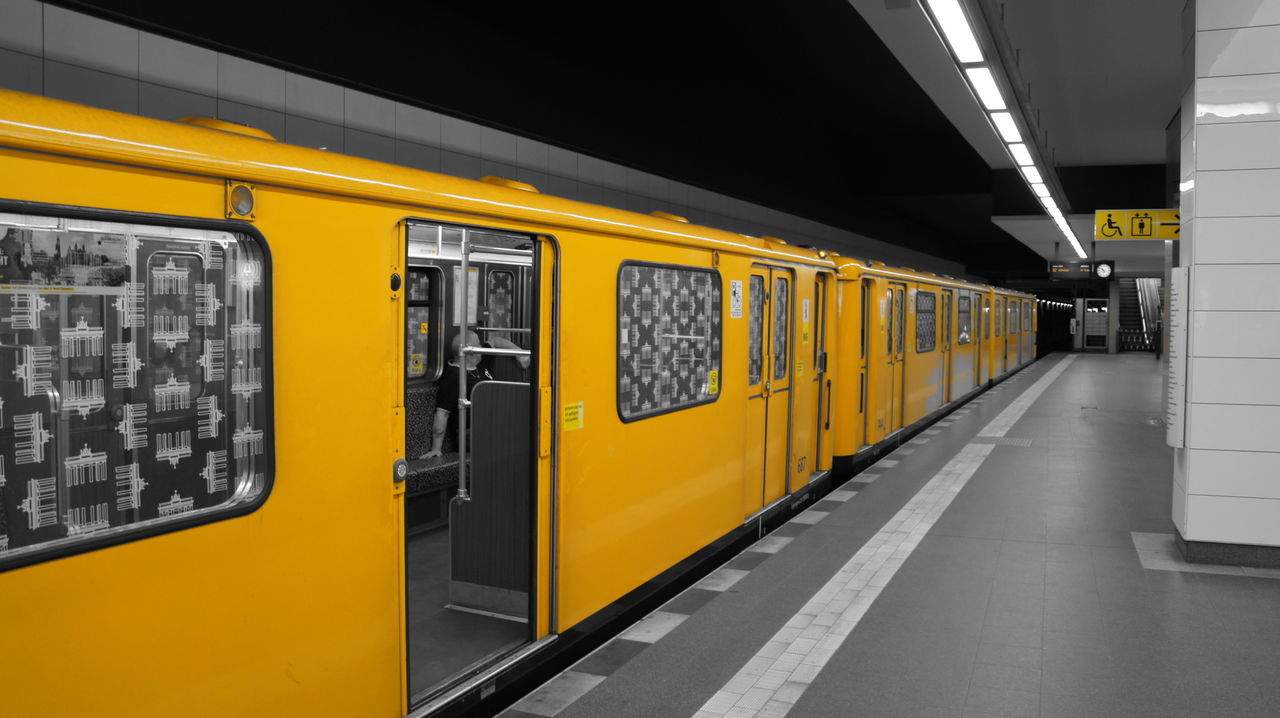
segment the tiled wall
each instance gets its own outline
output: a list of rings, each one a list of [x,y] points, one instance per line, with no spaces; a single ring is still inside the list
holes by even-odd
[[[752,235],[773,235],[798,245],[814,245],[856,256],[961,276],[961,265],[527,138],[109,22],[34,0],[0,0],[0,87],[161,119],[201,114],[257,127],[286,142],[468,178],[496,175],[527,182],[552,195],[641,212],[660,210],[687,217],[694,223]]]
[[[1191,266],[1186,448],[1177,453],[1173,518],[1187,540],[1280,546],[1280,0],[1189,1],[1184,12],[1184,77],[1186,94],[1182,104],[1182,264]]]

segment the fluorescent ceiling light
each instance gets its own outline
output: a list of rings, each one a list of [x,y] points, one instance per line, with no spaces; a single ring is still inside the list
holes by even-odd
[[[1009,112],[996,112],[991,114],[992,120],[996,126],[1003,140],[1007,142],[1014,143],[1021,142],[1022,138],[1015,121]]]
[[[982,62],[981,50],[977,42],[963,10],[958,0],[926,0],[929,8],[960,63]]]
[[[1018,165],[1025,166],[1034,164],[1032,157],[1025,144],[1019,143],[1009,144],[1009,149],[1015,161]]]
[[[1043,183],[1043,179],[1038,169],[1034,166],[1025,166],[1020,168],[1024,176],[1029,183]]]
[[[1047,186],[1042,183],[1032,183],[1030,186],[1037,196],[1041,198],[1048,197],[1050,196],[1050,192]]]
[[[969,68],[965,71],[981,102],[987,110],[1005,110],[1007,106],[993,75],[988,67]]]

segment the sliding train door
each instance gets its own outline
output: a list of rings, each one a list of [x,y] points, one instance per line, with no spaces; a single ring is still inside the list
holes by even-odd
[[[744,516],[750,518],[787,494],[791,437],[792,363],[791,359],[794,276],[789,269],[755,264],[749,277],[748,293],[749,311],[747,433],[747,452],[744,501]]]
[[[886,436],[902,429],[905,407],[905,398],[906,352],[905,348],[906,332],[906,284],[893,282],[889,284],[888,294],[889,304],[889,329],[887,333],[888,361],[886,376],[889,381],[889,392],[888,413],[886,423]]]
[[[941,391],[943,404],[951,403],[953,397],[952,385],[953,381],[954,363],[952,338],[953,334],[952,321],[954,298],[954,291],[943,289],[942,294],[942,306],[938,324],[941,335],[939,346],[942,364]]]
[[[539,279],[535,237],[502,231],[412,221],[408,226],[404,303],[404,348],[403,365],[406,462],[398,471],[404,506],[404,574],[407,623],[405,676],[410,707],[438,700],[461,681],[529,644],[535,636],[535,527],[532,519],[538,467],[537,398],[532,388],[537,370]]]

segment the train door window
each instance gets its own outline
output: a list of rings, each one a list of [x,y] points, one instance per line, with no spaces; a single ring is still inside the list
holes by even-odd
[[[1011,335],[1019,333],[1017,300],[1009,300],[1007,305],[1008,321],[1007,332]]]
[[[788,375],[789,348],[789,279],[785,277],[774,277],[772,342],[773,352],[773,380],[782,380]]]
[[[246,512],[264,500],[272,478],[270,279],[264,247],[251,235],[222,231],[0,213],[0,352],[9,367],[0,380],[0,570],[200,523]]]
[[[972,339],[972,316],[971,304],[972,300],[969,296],[963,295],[957,298],[957,337],[956,344],[963,345],[971,343]]]
[[[916,353],[922,353],[933,351],[936,346],[936,294],[932,292],[918,291],[915,298],[916,328]]]
[[[989,298],[984,297],[982,300],[982,323],[983,339],[988,339],[992,337],[991,328],[991,319],[990,302]]]
[[[1002,299],[996,298],[993,314],[994,322],[994,337],[1002,337],[1002,332],[1003,318]]]
[[[765,281],[763,276],[751,275],[749,286],[749,333],[748,356],[748,386],[754,386],[760,384],[763,378],[764,352],[764,333]]]
[[[867,309],[870,298],[870,282],[864,279],[860,284],[859,306],[862,308],[862,316],[863,320],[860,329],[860,358],[866,359],[869,343],[869,334],[870,330],[869,321],[870,313]]]
[[[1026,300],[1022,300],[1022,314],[1023,316],[1022,325],[1027,332],[1032,328],[1031,313],[1031,303]]]
[[[718,272],[704,268],[663,265],[627,261],[620,267],[618,285],[619,328],[618,335],[618,409],[622,421],[633,421],[715,401],[719,393],[721,354],[721,282]],[[786,298],[775,298],[775,306]]]
[[[887,351],[890,357],[896,354],[895,345],[895,339],[897,335],[897,316],[896,305],[893,301],[894,291],[891,287],[886,293],[885,306],[882,316],[886,311],[888,314],[888,320],[886,329],[887,345]]]
[[[905,350],[905,339],[906,307],[904,299],[904,290],[900,287],[897,291],[897,310],[895,320],[896,327],[895,334],[895,354],[902,356]]]
[[[415,267],[409,269],[406,287],[406,378],[434,381],[439,377],[443,362],[443,344],[440,340],[442,326],[441,299],[442,274],[438,267]]]

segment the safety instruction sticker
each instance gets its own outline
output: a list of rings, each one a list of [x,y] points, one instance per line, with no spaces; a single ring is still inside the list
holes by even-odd
[[[410,355],[409,367],[411,375],[420,375],[425,372],[425,358],[423,354],[415,353]]]
[[[563,412],[562,431],[571,431],[580,429],[584,427],[584,403],[580,401],[576,403],[566,404],[563,408]]]
[[[743,282],[740,280],[730,280],[730,317],[735,319],[743,317]]]
[[[420,334],[429,334],[429,322],[420,322]]]
[[[797,360],[795,367],[795,371],[798,378],[804,376],[805,365],[803,360]]]
[[[719,391],[719,376],[718,370],[710,370],[708,373],[708,393],[711,395],[717,395]]]

